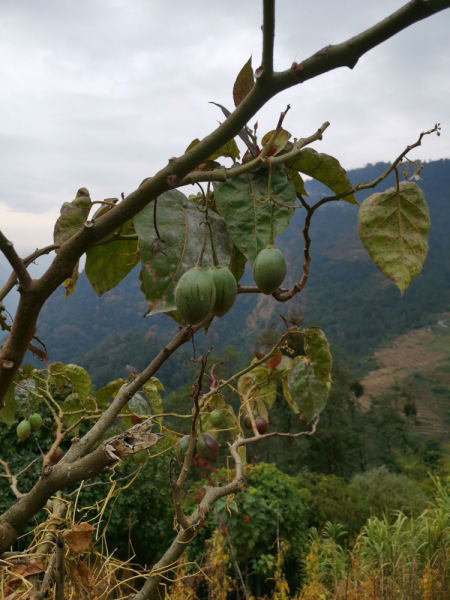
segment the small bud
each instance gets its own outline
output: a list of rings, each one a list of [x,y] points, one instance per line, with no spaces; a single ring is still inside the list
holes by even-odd
[[[176,174],[172,174],[167,177],[167,181],[168,185],[172,187],[176,187],[179,182],[179,179],[177,175]]]

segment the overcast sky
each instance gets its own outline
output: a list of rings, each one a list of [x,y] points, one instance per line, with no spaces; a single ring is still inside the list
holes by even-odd
[[[169,157],[181,154],[193,139],[208,134],[223,117],[217,107],[207,103],[212,100],[233,109],[231,90],[237,73],[252,54],[254,67],[259,66],[261,53],[261,0],[169,0],[3,0],[0,4],[0,172],[1,176],[0,225],[3,232],[22,250],[51,244],[53,227],[62,203],[73,199],[78,188],[87,186],[94,200],[130,193],[143,179],[165,166]],[[450,157],[450,9],[411,27],[364,56],[353,71],[343,68],[288,90],[271,101],[258,115],[261,133],[273,128],[287,102],[292,106],[284,125],[296,138],[312,134],[326,119],[332,123],[323,140],[313,147],[337,157],[346,170],[394,158],[423,131],[441,122],[442,137],[429,136],[413,157],[425,160]],[[405,3],[397,0],[279,0],[277,6],[275,68],[283,71],[328,44],[339,43],[369,27]]]

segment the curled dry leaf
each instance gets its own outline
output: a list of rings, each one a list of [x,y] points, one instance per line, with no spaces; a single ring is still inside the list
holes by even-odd
[[[77,554],[81,554],[85,552],[91,543],[93,531],[95,531],[95,527],[88,523],[83,522],[66,531],[63,535],[63,537],[69,548],[73,552]]]

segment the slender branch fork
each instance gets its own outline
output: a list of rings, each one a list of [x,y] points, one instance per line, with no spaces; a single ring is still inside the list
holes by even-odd
[[[0,292],[0,302],[19,280],[20,301],[9,337],[0,354],[0,408],[34,334],[39,313],[46,300],[64,280],[71,276],[75,264],[87,250],[117,230],[165,191],[196,181],[223,180],[233,175],[224,169],[208,174],[191,173],[211,155],[240,132],[263,105],[280,92],[334,69],[342,67],[353,68],[362,55],[412,24],[450,7],[450,0],[412,0],[387,18],[360,34],[338,45],[326,47],[299,64],[294,63],[284,72],[273,73],[273,46],[275,19],[274,0],[263,0],[263,54],[261,67],[256,70],[256,84],[239,106],[217,129],[184,155],[170,160],[169,164],[99,218],[82,229],[59,247],[55,246],[38,251],[37,256],[58,248],[58,253],[46,273],[39,280],[32,280],[26,268],[29,259],[21,260],[10,241],[0,232],[0,248],[11,265],[13,274]],[[77,440],[60,463],[54,467],[46,466],[38,483],[0,518],[0,552],[6,550],[15,540],[21,528],[35,512],[43,506],[48,498],[65,484],[70,485],[96,475],[114,460],[106,453],[104,443],[90,454],[86,454],[111,426],[121,409],[149,378],[154,375],[169,356],[190,339],[205,323],[182,329],[134,381],[123,386],[110,406],[81,440]],[[136,596],[136,600],[145,600],[158,597],[158,586],[165,572],[182,554],[195,533],[195,529],[219,498],[239,491],[244,482],[242,463],[238,450],[242,446],[258,442],[275,435],[313,435],[316,425],[315,421],[310,432],[295,434],[276,433],[244,439],[239,437],[229,448],[236,465],[235,477],[232,482],[220,488],[207,488],[203,499],[189,519],[185,520],[174,542],[151,572],[151,576]],[[302,280],[305,284],[308,275],[310,239],[308,233],[310,216],[323,202],[341,199],[335,197],[322,200],[311,208],[300,198],[307,213],[303,235],[305,239],[305,260]],[[285,156],[255,159],[250,164],[249,171],[268,160],[271,164],[284,163]],[[278,290],[274,296],[283,301],[297,292]],[[62,593],[64,580],[60,573],[58,594]],[[304,140],[300,140],[292,151],[297,155]],[[180,475],[180,488],[184,480]]]

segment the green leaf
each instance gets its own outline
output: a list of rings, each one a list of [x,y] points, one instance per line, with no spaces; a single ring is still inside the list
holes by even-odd
[[[254,79],[254,75],[252,67],[252,58],[250,58],[241,70],[238,75],[234,84],[233,91],[233,99],[236,107],[238,106],[251,90],[255,83]]]
[[[75,290],[76,285],[79,275],[79,261],[77,261],[76,265],[75,265],[70,278],[66,279],[63,283],[63,285],[65,289],[65,294],[66,300]]]
[[[245,272],[245,265],[247,261],[247,257],[241,252],[233,242],[228,268],[235,278],[238,284]]]
[[[328,340],[322,330],[316,327],[312,327],[305,330],[305,351],[313,369],[314,374],[316,378],[325,383],[332,381],[331,376],[332,357],[330,352]]]
[[[371,258],[382,272],[396,284],[402,295],[412,279],[420,273],[428,251],[428,244],[427,239],[430,228],[430,220],[428,208],[422,191],[414,182],[400,182],[398,195],[395,188],[391,188],[382,193],[375,193],[364,201],[358,213],[358,230],[360,238]]]
[[[300,412],[294,403],[289,390],[289,387],[287,379],[283,379],[282,382],[283,393],[286,400],[290,407],[293,409],[295,413],[296,413]]]
[[[76,199],[69,203],[64,203],[61,209],[61,215],[56,222],[54,230],[54,243],[60,245],[69,239],[82,228],[88,217],[92,205],[87,188],[81,188],[77,193]]]
[[[91,247],[86,254],[86,274],[95,292],[99,296],[117,286],[135,266],[139,261],[138,240],[119,241],[110,242],[112,243]],[[135,234],[135,229],[131,220],[123,225],[121,235],[130,235]]]
[[[50,364],[48,369],[49,373],[55,384],[58,394],[64,394],[64,384],[68,381],[66,365],[60,362]]]
[[[291,400],[299,412],[304,417],[311,419],[315,417],[322,411],[326,404],[329,388],[327,384],[317,379],[314,374],[313,369],[308,360],[301,357],[296,357],[292,362],[288,377],[288,388]]]
[[[143,390],[149,402],[152,409],[154,415],[160,415],[164,413],[162,399],[160,394],[158,390],[158,386],[150,380],[143,386]],[[159,417],[155,419],[158,423],[162,424],[163,417]]]
[[[217,158],[221,157],[232,158],[234,161],[240,158],[240,152],[238,147],[234,139],[232,139],[228,142],[212,155],[205,162],[205,166],[200,170],[205,171],[213,170],[215,168],[221,167],[220,163],[208,164],[214,162]],[[200,140],[197,138],[189,145],[185,152],[187,152],[193,148],[200,143]]]
[[[204,229],[201,223],[205,220],[203,213],[199,212],[196,205],[177,190],[171,190],[159,196],[157,208],[157,226],[164,243],[157,241],[153,223],[153,204],[149,205],[135,217],[135,226],[140,242],[143,281],[150,314],[175,310],[174,292],[176,285],[183,274],[197,263],[204,236]],[[223,219],[211,211],[209,219],[215,242],[215,248],[220,264],[228,264],[231,251],[231,241],[228,237]],[[206,269],[213,264],[210,245],[206,244],[203,265]]]
[[[214,183],[216,201],[222,215],[225,220],[228,232],[234,243],[242,253],[253,261],[261,250],[268,246],[270,233],[270,218],[272,207],[272,202],[260,203],[268,199],[269,173],[268,168],[260,168],[251,173],[229,179],[226,183]],[[295,206],[297,198],[294,185],[290,182],[283,167],[277,165],[272,172],[271,185],[273,198],[286,205]],[[275,203],[274,208],[274,236],[284,233],[294,212]]]
[[[346,174],[345,170],[335,158],[325,154],[317,152],[311,148],[304,148],[299,156],[292,162],[287,163],[287,168],[299,171],[319,181],[328,187],[336,196],[349,190],[353,187]],[[358,205],[354,195],[352,194],[343,198],[346,202]]]
[[[66,398],[61,406],[62,411],[66,413],[63,418],[63,421],[65,428],[69,428],[80,419],[84,414],[78,411],[84,410],[84,405],[82,399],[78,393],[72,393]],[[70,432],[70,435],[78,436],[79,432],[79,425]],[[70,414],[72,413],[78,413],[76,414]]]
[[[304,182],[298,171],[296,171],[292,169],[286,169],[288,173],[290,179],[294,185],[297,193],[303,196],[308,196],[308,194],[304,186]]]
[[[92,383],[89,375],[85,369],[76,365],[72,364],[68,364],[66,367],[66,373],[72,385],[75,392],[78,393],[83,402],[86,403],[87,398],[90,392],[92,387]]]
[[[118,379],[109,383],[104,387],[99,389],[95,397],[97,405],[100,407],[106,404],[110,397],[115,397],[121,386],[125,383],[123,379]]]
[[[148,382],[154,385],[155,385],[157,390],[165,391],[165,389],[163,385],[159,379],[155,377],[150,377],[152,378]]]
[[[4,407],[0,411],[0,419],[9,427],[11,427],[15,421],[15,415],[17,408],[17,403],[15,399],[15,387],[16,387],[13,383],[9,388],[5,396],[4,401]]]
[[[223,416],[225,420],[227,427],[232,438],[235,439],[239,433],[239,429],[238,420],[234,412],[233,408],[230,404],[226,404],[222,411]]]
[[[291,136],[291,134],[282,128],[277,135],[267,155],[268,156],[274,156],[281,152],[285,147],[287,143]],[[263,148],[269,142],[275,130],[272,130],[265,134],[261,141]]]

